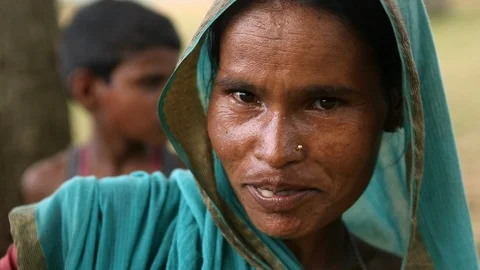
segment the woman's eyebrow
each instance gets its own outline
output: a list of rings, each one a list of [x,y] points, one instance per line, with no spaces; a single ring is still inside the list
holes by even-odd
[[[252,84],[247,82],[243,80],[234,79],[230,78],[222,78],[215,81],[215,86],[221,87],[226,89],[237,90],[252,92],[255,92],[260,90]]]
[[[304,93],[305,95],[309,97],[316,98],[323,96],[329,96],[333,95],[338,96],[343,96],[360,95],[361,91],[351,88],[339,85],[313,85],[305,88],[299,89],[299,91]]]
[[[291,91],[292,94],[301,93],[306,96],[310,98],[318,98],[322,96],[346,96],[357,95],[361,94],[361,91],[348,87],[340,85],[311,85],[311,86],[299,88],[294,91]],[[226,78],[221,78],[215,81],[215,86],[221,87],[226,89],[244,91],[255,93],[264,91],[264,89],[260,89],[252,84],[244,80],[225,77]]]

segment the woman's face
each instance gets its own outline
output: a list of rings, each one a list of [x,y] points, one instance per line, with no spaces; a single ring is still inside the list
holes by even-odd
[[[340,217],[359,197],[365,189],[372,175],[377,156],[387,112],[380,76],[371,51],[350,26],[332,14],[304,7],[263,3],[254,4],[231,20],[221,40],[219,66],[208,114],[208,131],[213,147],[223,164],[234,191],[256,227],[270,236],[287,239],[309,236]]]

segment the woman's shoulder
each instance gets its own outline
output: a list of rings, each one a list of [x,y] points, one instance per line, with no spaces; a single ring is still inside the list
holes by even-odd
[[[15,208],[10,214],[10,220],[12,232],[19,254],[19,258],[27,254],[58,254],[59,243],[66,252],[76,247],[89,246],[92,239],[116,239],[115,243],[125,241],[124,237],[116,237],[119,232],[141,232],[148,238],[154,235],[159,239],[163,238],[156,228],[163,228],[170,227],[179,214],[178,209],[183,197],[181,189],[186,185],[195,185],[192,174],[183,170],[177,170],[172,173],[169,180],[161,172],[150,174],[143,172],[137,172],[124,176],[99,179],[92,177],[77,177],[67,182],[51,196],[37,204]],[[52,256],[44,259],[48,261],[39,260],[38,265],[63,265],[62,256]],[[75,247],[71,246],[72,241],[76,242]]]
[[[127,175],[98,179],[94,177],[75,177],[65,183],[50,197],[38,204],[39,212],[45,205],[54,204],[71,210],[77,207],[85,208],[89,203],[93,206],[99,206],[102,211],[109,209],[116,208],[124,209],[126,205],[132,205],[141,204],[135,207],[145,207],[149,204],[158,204],[168,199],[169,203],[173,203],[180,199],[179,183],[185,184],[193,181],[193,177],[190,172],[183,170],[175,170],[168,179],[162,172],[149,173],[138,171]]]
[[[31,209],[35,209],[35,214],[41,218],[45,216],[50,216],[54,213],[59,212],[69,216],[82,213],[81,209],[97,206],[104,208],[108,205],[109,209],[118,207],[122,208],[126,202],[133,204],[142,200],[145,201],[147,197],[150,203],[154,203],[159,200],[164,200],[168,197],[170,202],[174,202],[180,195],[178,184],[180,182],[185,183],[194,182],[193,177],[190,172],[183,170],[176,170],[171,175],[169,180],[160,172],[156,172],[151,174],[144,172],[135,172],[128,175],[98,179],[94,177],[75,177],[61,185],[53,194],[34,205],[30,205],[27,207],[18,207],[11,212],[11,219],[21,215],[25,211],[31,212]]]
[[[96,209],[104,214],[110,212],[123,211],[128,208],[135,209],[153,207],[166,204],[171,206],[177,204],[185,195],[187,189],[190,193],[196,191],[195,183],[193,175],[189,171],[183,170],[175,170],[168,179],[160,172],[156,172],[151,174],[144,172],[135,172],[128,175],[98,179],[94,177],[76,177],[66,182],[53,194],[35,205],[34,204],[35,213],[37,220],[49,222],[54,219],[59,223],[61,219],[70,220],[83,219]],[[16,216],[21,216],[26,209],[31,212],[32,207],[20,207],[12,211],[11,218],[15,219]],[[161,210],[166,208],[157,208]]]

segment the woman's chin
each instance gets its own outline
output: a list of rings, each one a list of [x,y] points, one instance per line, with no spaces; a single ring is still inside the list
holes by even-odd
[[[308,222],[303,221],[297,217],[286,214],[281,214],[277,213],[273,214],[265,214],[257,214],[250,216],[251,219],[256,228],[265,234],[273,238],[284,239],[292,239],[301,237],[308,234],[311,230],[310,226],[308,226]]]

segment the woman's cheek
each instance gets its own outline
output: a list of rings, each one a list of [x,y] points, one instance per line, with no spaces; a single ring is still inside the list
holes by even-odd
[[[211,100],[217,104],[209,111],[208,122],[208,127],[209,135],[212,145],[226,170],[231,173],[237,170],[242,170],[241,162],[248,160],[249,147],[252,145],[252,138],[257,132],[254,123],[246,117],[231,110],[229,106],[218,104],[220,100]]]
[[[369,115],[363,115],[365,120],[345,121],[337,125],[332,124],[327,131],[324,125],[322,131],[318,130],[310,135],[308,139],[313,147],[311,155],[330,177],[330,191],[333,198],[338,198],[347,191],[364,185],[369,179],[374,168],[380,142],[382,130],[380,125],[375,123],[376,119],[366,117]],[[321,134],[316,136],[312,134]],[[361,117],[354,117],[358,119]]]

